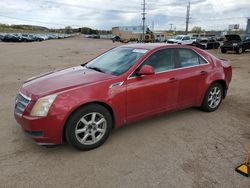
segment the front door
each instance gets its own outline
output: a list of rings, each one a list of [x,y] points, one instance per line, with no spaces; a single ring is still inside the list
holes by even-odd
[[[139,77],[135,73],[126,81],[127,89],[127,120],[128,122],[136,120],[154,114],[172,109],[176,107],[178,93],[178,82],[175,78],[175,72],[174,74],[175,65],[175,61],[173,51],[172,49],[164,49],[156,52],[146,59],[142,65],[148,65],[152,66],[155,70],[155,74]]]

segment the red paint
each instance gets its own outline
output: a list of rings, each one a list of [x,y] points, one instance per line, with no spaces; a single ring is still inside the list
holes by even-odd
[[[156,114],[167,111],[181,109],[193,106],[200,106],[207,89],[212,83],[219,80],[225,82],[227,88],[231,80],[232,72],[231,66],[227,61],[219,59],[200,49],[191,46],[152,44],[135,44],[131,45],[125,45],[125,47],[148,49],[149,51],[141,58],[127,72],[120,76],[115,76],[102,73],[79,66],[52,73],[39,77],[27,82],[21,87],[20,92],[28,97],[30,97],[32,101],[26,109],[22,117],[15,116],[16,120],[22,127],[25,131],[43,131],[43,136],[32,138],[40,143],[51,143],[58,144],[62,143],[64,125],[71,113],[85,104],[96,102],[104,104],[108,106],[112,109],[115,121],[115,127],[119,127],[126,123],[138,120]],[[203,57],[210,63],[193,67],[182,68],[155,74],[151,66],[145,66],[141,71],[142,76],[128,78],[138,67],[144,60],[157,50],[167,48],[190,48]],[[47,117],[30,117],[29,114],[37,99],[55,93],[59,94],[51,107]],[[110,88],[111,85],[118,82],[124,82],[121,86]]]
[[[153,67],[148,65],[145,65],[141,67],[137,74],[138,76],[149,75],[155,74],[155,72]]]

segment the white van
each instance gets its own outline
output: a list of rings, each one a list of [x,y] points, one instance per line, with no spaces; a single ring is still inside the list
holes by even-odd
[[[177,35],[175,38],[171,39],[168,40],[167,43],[174,44],[181,44],[190,45],[194,44],[194,43],[196,40],[197,39],[193,37],[188,35]]]

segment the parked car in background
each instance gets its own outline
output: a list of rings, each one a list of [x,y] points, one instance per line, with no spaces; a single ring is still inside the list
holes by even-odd
[[[2,41],[5,42],[21,42],[21,38],[17,35],[19,34],[7,34],[3,37]]]
[[[121,38],[118,36],[113,36],[111,40],[114,42],[120,42]]]
[[[214,39],[212,38],[199,38],[201,39],[197,39],[195,45],[197,47],[203,49],[218,49],[220,45],[220,43]]]
[[[62,39],[70,37],[75,35],[63,34],[45,33],[46,34],[29,33],[10,33],[6,34],[4,33],[0,33],[0,40],[4,42],[31,42],[42,41],[52,39]]]
[[[250,49],[250,36],[245,36],[243,42],[243,46],[244,48],[243,49],[244,51],[248,49]]]
[[[220,41],[224,41],[224,36],[220,36],[215,38],[217,39],[215,40]]]
[[[33,35],[25,34],[18,34],[19,39],[20,37],[20,42],[33,42],[34,40]]]
[[[83,65],[59,71],[52,72],[32,78],[26,81],[17,94],[15,105],[15,117],[17,121],[22,127],[25,132],[41,145],[61,144],[64,138],[71,145],[80,150],[88,150],[96,148],[105,142],[113,128],[118,128],[125,124],[155,115],[164,112],[192,107],[198,107],[207,112],[215,111],[220,105],[222,101],[226,96],[232,74],[232,68],[228,61],[219,59],[202,50],[192,46],[183,45],[149,44],[131,44],[118,47],[111,50],[103,54]]]
[[[2,41],[5,35],[6,34],[0,33],[0,41]]]
[[[167,42],[167,43],[174,44],[188,45],[192,45],[195,44],[196,38],[192,37],[188,35],[177,35],[176,37],[172,39],[168,39]]]
[[[250,38],[246,37],[242,42],[242,40],[240,36],[236,34],[231,34],[229,35],[225,35],[225,39],[222,46],[221,47],[221,51],[222,53],[226,53],[228,51],[234,51],[238,54],[240,54],[244,52],[245,50],[250,49]]]

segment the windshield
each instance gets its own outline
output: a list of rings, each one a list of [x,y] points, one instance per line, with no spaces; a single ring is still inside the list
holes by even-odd
[[[123,47],[119,47],[114,49],[113,49],[96,58],[88,63],[87,63],[86,67],[100,72],[116,75],[120,75],[126,72],[129,68],[133,66],[138,59],[148,51],[144,49],[125,48]]]
[[[184,37],[182,36],[178,36],[177,35],[176,40],[180,40]]]

